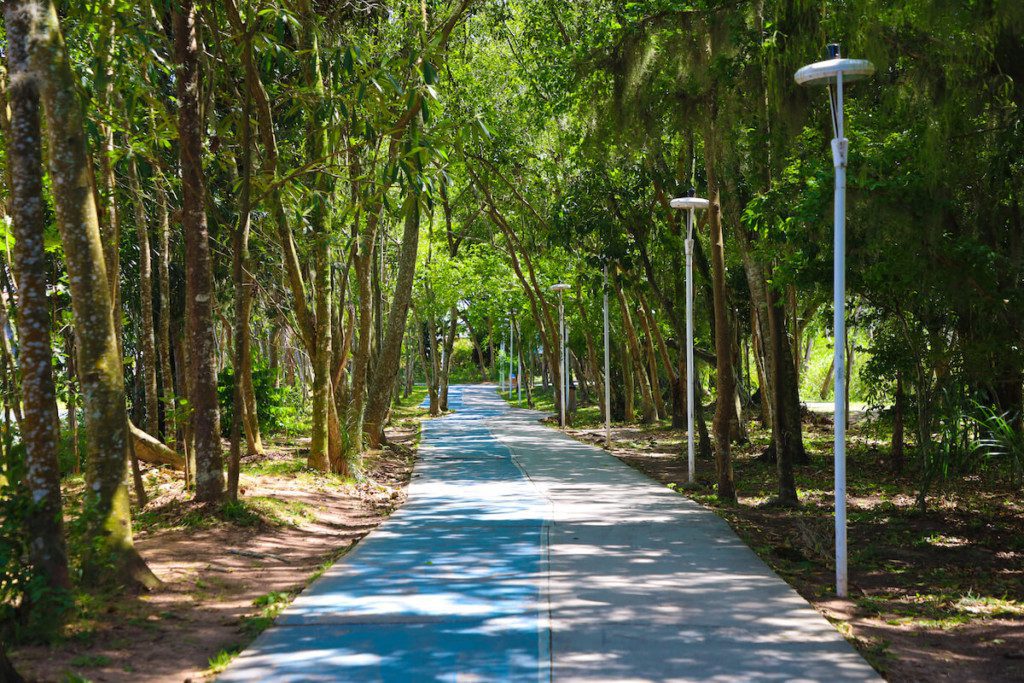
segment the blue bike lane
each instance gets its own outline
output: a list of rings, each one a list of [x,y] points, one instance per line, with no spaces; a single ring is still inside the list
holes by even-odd
[[[503,411],[501,404],[465,406],[462,387],[451,387],[449,417],[425,421],[407,503],[308,588],[220,676],[219,681],[533,681],[550,679],[549,631],[545,589],[548,503],[514,462],[509,449],[491,434],[487,423]]]

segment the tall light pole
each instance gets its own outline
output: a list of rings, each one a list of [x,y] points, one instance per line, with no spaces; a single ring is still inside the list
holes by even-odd
[[[517,402],[521,404],[522,400],[522,383],[523,379],[522,370],[522,347],[523,341],[520,330],[519,337],[520,350],[516,356],[517,397]],[[514,329],[517,329],[514,317],[513,319]]]
[[[567,369],[566,336],[563,299],[562,293],[570,288],[570,285],[563,283],[558,283],[550,287],[550,290],[557,292],[559,304],[559,324],[560,346],[561,379],[559,392],[560,396],[559,406],[560,414],[560,425],[565,428],[566,424],[567,398],[568,388]]]
[[[686,337],[687,413],[688,480],[692,484],[695,478],[694,413],[695,389],[693,328],[693,237],[695,210],[706,210],[709,206],[709,200],[696,197],[696,190],[691,188],[685,197],[672,199],[669,205],[673,208],[687,210],[687,230],[685,242],[686,297]]]
[[[839,44],[831,44],[826,48],[829,59],[802,67],[794,74],[797,84],[812,86],[828,86],[834,136],[831,143],[835,173],[834,206],[834,328],[835,337],[834,358],[834,434],[836,591],[838,596],[846,597],[848,585],[846,525],[846,475],[845,441],[846,423],[845,402],[846,392],[844,358],[846,341],[845,318],[845,211],[848,141],[844,134],[843,101],[843,84],[873,75],[874,67],[868,60],[841,59]]]
[[[604,277],[603,286],[603,321],[604,343],[604,391],[606,447],[611,448],[610,390],[610,333],[608,279],[608,267],[606,263],[603,272]]]
[[[510,398],[511,400],[511,395],[513,371],[513,360],[515,353],[514,349],[515,345],[515,337],[514,318],[510,316],[509,339],[510,344],[509,347],[509,370],[508,374],[509,380],[509,390]]]

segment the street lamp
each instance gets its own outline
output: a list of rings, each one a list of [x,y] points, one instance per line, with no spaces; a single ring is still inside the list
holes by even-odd
[[[499,369],[499,391],[505,391],[504,368],[504,360],[500,357],[504,354],[505,344],[504,339],[501,339],[499,347],[499,357],[497,360],[497,365]]]
[[[608,273],[608,267],[606,262],[603,271],[604,278],[603,287],[603,321],[604,343],[604,392],[606,447],[611,448],[610,390],[610,333],[609,310]]]
[[[562,365],[559,408],[560,410],[560,423],[562,427],[566,426],[566,410],[568,389],[566,341],[563,298],[562,293],[570,288],[570,285],[563,283],[559,283],[551,286],[549,290],[557,292],[559,303],[559,332],[561,344],[561,357],[560,361]]]
[[[874,67],[869,61],[841,58],[839,44],[829,44],[826,49],[829,59],[802,67],[794,74],[797,84],[828,87],[834,137],[831,142],[835,175],[834,202],[834,328],[835,336],[834,359],[834,429],[836,590],[839,597],[847,596],[848,577],[847,566],[845,440],[846,423],[845,402],[846,392],[844,358],[846,340],[845,319],[845,206],[848,142],[844,134],[843,101],[843,84],[865,78],[874,73]]]
[[[695,387],[693,341],[693,284],[692,279],[693,257],[693,240],[694,218],[696,210],[706,210],[709,206],[709,200],[696,197],[696,190],[691,188],[685,197],[671,199],[670,206],[676,209],[685,209],[687,213],[687,234],[685,242],[686,292],[686,328],[687,344],[686,351],[687,385],[687,437],[688,459],[688,482],[692,484],[695,479],[694,416]]]
[[[514,318],[510,316],[509,341],[510,341],[509,362],[509,370],[508,374],[509,380],[509,385],[508,389],[509,393],[509,399],[512,399],[511,392],[512,388],[513,368],[513,359],[515,355],[515,333]]]
[[[519,338],[520,350],[516,356],[517,399],[517,403],[521,404],[522,400],[522,383],[523,379],[522,368],[522,342],[523,344],[521,332],[516,325],[514,317],[513,322],[514,329],[519,331]]]

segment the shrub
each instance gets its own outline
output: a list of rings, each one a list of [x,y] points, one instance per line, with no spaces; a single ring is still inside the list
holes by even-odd
[[[279,433],[286,430],[288,424],[294,421],[295,406],[289,399],[289,388],[282,385],[275,387],[276,371],[272,370],[265,362],[258,362],[253,365],[252,374],[257,416],[261,432],[269,434]],[[233,417],[234,370],[229,366],[218,374],[218,394],[221,411],[221,421],[225,434],[229,433]]]

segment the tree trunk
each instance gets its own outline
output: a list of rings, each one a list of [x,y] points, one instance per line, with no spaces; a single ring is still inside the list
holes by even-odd
[[[834,361],[834,354],[833,356],[824,379],[819,388],[819,399],[824,402],[828,397],[833,385],[833,379],[835,366]]]
[[[893,471],[898,474],[902,472],[904,464],[904,434],[905,430],[904,419],[906,398],[903,386],[902,373],[897,373],[896,386],[893,410],[893,426],[891,448],[891,466]]]
[[[735,392],[731,350],[732,336],[726,290],[725,252],[717,171],[718,147],[716,124],[717,108],[712,101],[705,133],[705,162],[710,205],[708,215],[711,238],[716,364],[716,410],[712,425],[716,458],[716,466],[718,482],[717,495],[723,502],[736,502],[733,468],[731,459],[730,428],[735,411],[732,404]]]
[[[429,343],[431,369],[430,382],[430,416],[438,416],[440,413],[440,398],[439,394],[440,376],[440,363],[437,340],[437,324],[434,316],[428,317],[428,325],[430,330]]]
[[[794,463],[803,457],[803,447],[799,419],[799,403],[796,407],[796,428],[785,418],[792,417],[792,406],[788,406],[786,364],[792,365],[792,357],[786,337],[785,324],[785,310],[776,292],[768,287],[768,320],[771,337],[772,393],[774,422],[773,431],[778,479],[778,498],[780,503],[787,505],[798,505],[798,500],[793,470]]]
[[[623,372],[623,421],[628,423],[635,419],[634,396],[635,392],[632,361],[627,347],[624,344],[621,349],[621,361]]]
[[[612,281],[620,306],[620,310],[630,356],[636,364],[635,369],[641,387],[641,401],[642,423],[651,424],[658,421],[658,414],[648,376],[643,367],[643,357],[637,336],[619,278],[616,274],[612,274]]]
[[[141,314],[140,333],[143,370],[142,374],[145,398],[146,430],[151,435],[159,435],[159,400],[157,380],[157,359],[154,326],[152,270],[148,227],[144,201],[136,160],[134,156],[129,160],[129,180],[134,202],[136,230],[139,246],[139,275],[141,306]]]
[[[175,413],[175,386],[171,362],[172,355],[170,337],[170,294],[169,267],[171,258],[170,249],[170,229],[166,195],[162,177],[156,183],[159,231],[159,256],[158,269],[159,291],[159,325],[158,346],[161,374],[164,409],[164,440],[169,446],[177,440]]]
[[[370,448],[379,448],[383,435],[384,422],[390,406],[390,393],[398,373],[402,340],[405,334],[408,312],[411,302],[419,240],[419,212],[418,197],[411,196],[405,223],[394,294],[388,315],[386,331],[379,353],[366,406],[364,429]],[[456,319],[453,314],[453,326]]]
[[[22,397],[24,409],[21,431],[26,473],[24,483],[35,505],[26,519],[29,559],[50,590],[41,592],[38,600],[30,593],[28,607],[48,629],[55,629],[63,617],[66,591],[70,586],[67,551],[64,539],[58,453],[59,427],[52,364],[49,303],[47,299],[47,270],[44,246],[45,208],[43,181],[38,72],[30,68],[28,43],[32,30],[29,9],[21,3],[11,2],[5,4],[10,82],[9,101],[11,118],[7,152],[12,179],[11,215],[15,240],[14,259],[19,279],[18,324]]]
[[[251,131],[251,87],[246,87],[242,97],[238,163],[240,168],[239,207],[238,225],[232,236],[232,278],[235,291],[234,310],[233,386],[232,417],[230,437],[230,452],[228,468],[227,496],[230,501],[237,501],[241,454],[241,434],[245,418],[246,406],[244,398],[244,368],[247,359],[251,357],[249,327],[250,303],[249,280],[246,274],[249,258],[248,248],[251,219],[252,138]]]
[[[482,382],[486,382],[488,378],[483,351],[480,345],[475,332],[469,320],[468,313],[464,313],[462,316],[466,325],[467,331],[473,346]]]
[[[441,374],[441,388],[440,407],[443,412],[448,411],[448,402],[450,378],[451,366],[451,358],[454,348],[454,344],[458,329],[458,311],[454,306],[450,309],[449,318],[449,329],[444,341],[444,347]]]
[[[39,3],[23,0],[10,3],[7,10],[31,15],[29,42],[31,68],[40,76],[40,92],[46,113],[49,164],[57,224],[61,235],[69,277],[78,352],[77,364],[83,397],[88,456],[84,505],[87,555],[83,560],[85,575],[97,580],[107,577],[112,564],[117,578],[151,588],[159,583],[133,546],[128,491],[125,481],[127,425],[123,369],[119,350],[87,149],[80,100],[52,0],[40,8]]]
[[[197,37],[197,16],[192,0],[183,0],[174,15],[175,56],[178,63],[177,74],[179,145],[182,182],[182,218],[186,257],[186,327],[190,344],[190,401],[195,442],[195,487],[197,501],[215,503],[223,498],[224,485],[215,354],[216,344],[213,327],[213,305],[214,293],[209,236],[205,206],[205,184],[202,163],[202,142],[203,126],[200,114],[200,78]]]
[[[647,313],[642,297],[639,297],[640,307],[638,314],[645,337],[644,347],[648,372],[651,384],[652,392],[659,417],[666,414],[664,401],[661,394],[658,370],[658,363],[655,351],[653,333],[654,320],[648,320]]]

